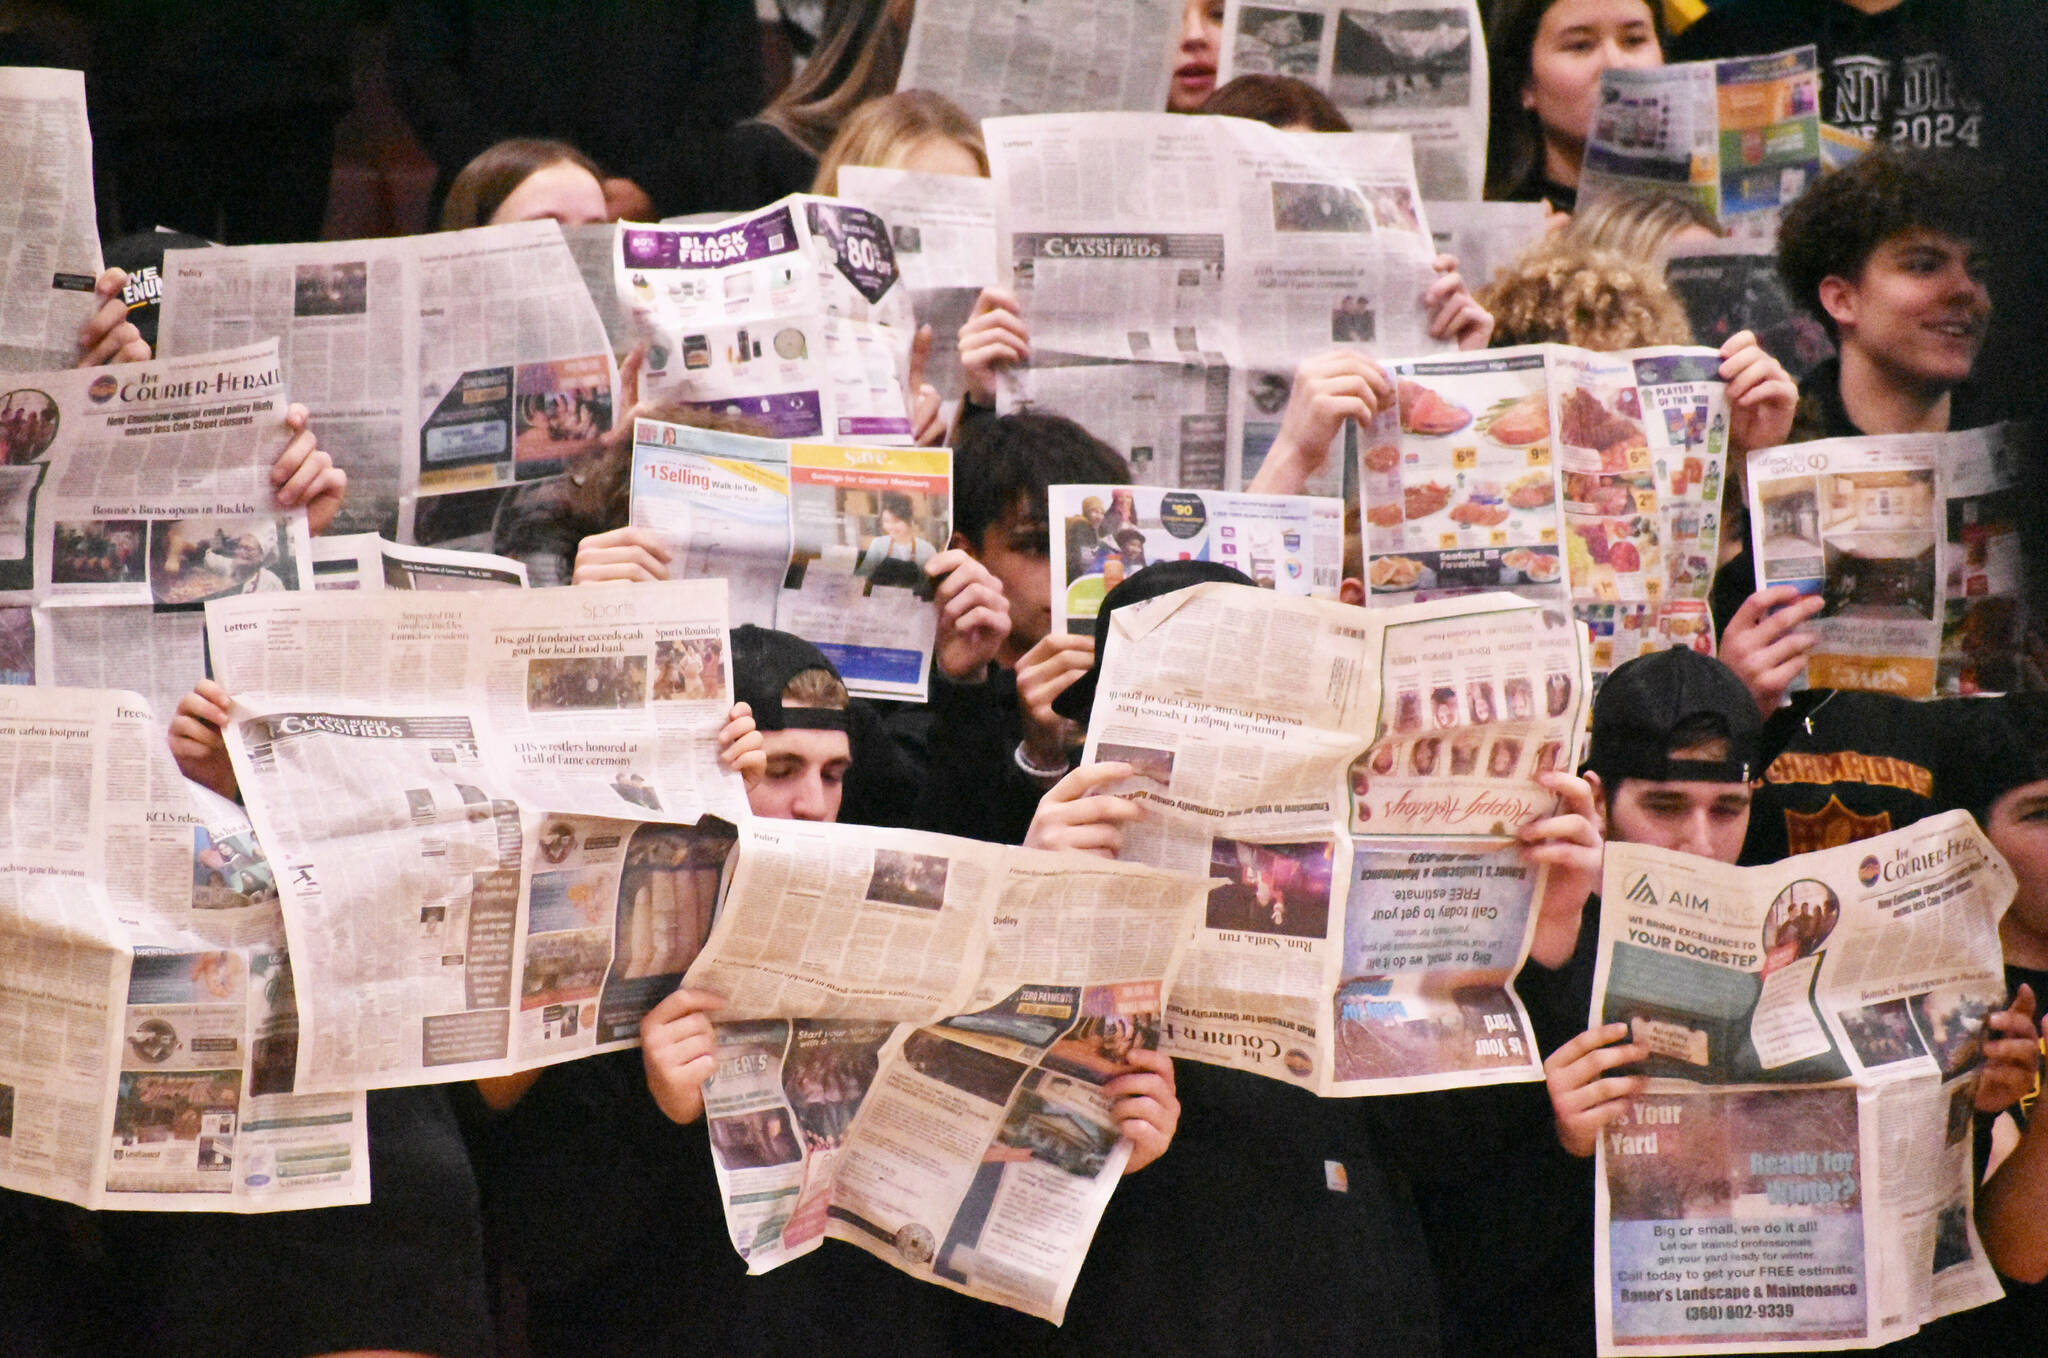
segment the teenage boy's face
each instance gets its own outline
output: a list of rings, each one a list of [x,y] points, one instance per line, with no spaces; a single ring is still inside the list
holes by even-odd
[[[1981,348],[1991,311],[1982,255],[1971,243],[1932,231],[1915,229],[1887,239],[1875,249],[1854,281],[1831,279],[1823,284],[1823,301],[1840,329],[1844,346],[1854,346],[1875,359],[1880,367],[1910,383],[1947,387],[1967,380]]]
[[[1048,528],[1042,516],[1021,497],[1011,509],[988,525],[975,556],[1002,584],[1012,617],[1008,648],[1021,653],[1043,639],[1051,630],[1051,581]]]
[[[1625,777],[1612,792],[1596,784],[1601,801],[1605,803],[1606,837],[1612,841],[1652,845],[1733,864],[1739,855],[1749,823],[1752,791],[1748,784],[1692,781],[1653,781]]]
[[[2010,911],[2033,932],[2048,931],[2048,780],[2019,786],[1997,799],[1987,817],[1986,833],[2014,871],[2019,886]]]
[[[846,732],[834,730],[789,729],[762,732],[766,761],[766,775],[747,792],[752,813],[763,818],[829,822],[836,821],[842,800],[844,778],[850,762],[850,741]]]

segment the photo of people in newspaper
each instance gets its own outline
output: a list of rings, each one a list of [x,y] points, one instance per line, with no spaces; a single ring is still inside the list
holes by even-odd
[[[203,910],[238,909],[277,897],[274,873],[251,830],[215,838],[205,826],[194,826],[193,908]]]
[[[1225,883],[1209,894],[1205,924],[1212,930],[1318,938],[1327,935],[1334,843],[1326,842],[1267,844],[1245,843],[1219,836],[1212,839],[1209,875]]]
[[[726,691],[724,672],[724,641],[718,638],[696,640],[661,641],[656,643],[652,699],[656,702],[718,700],[724,698]]]
[[[31,388],[19,388],[0,395],[0,466],[23,466],[40,460],[55,441],[61,418],[57,402],[47,393]],[[109,375],[99,380],[117,385],[116,380]]]
[[[944,907],[949,861],[941,856],[878,848],[866,891],[866,900],[936,912]]]
[[[1240,10],[1234,42],[1234,57],[1238,73],[1279,74],[1312,81],[1317,73],[1325,16],[1320,12],[1263,5],[1246,5]]]
[[[292,519],[205,519],[154,520],[149,524],[148,573],[153,598],[159,610],[201,610],[206,600],[300,588]]]
[[[527,663],[526,709],[537,712],[638,708],[646,704],[648,687],[647,660],[644,656],[589,656],[585,657],[535,658]]]
[[[86,520],[53,524],[50,578],[52,585],[135,585],[147,579],[149,523],[143,520]]]
[[[604,354],[523,365],[516,368],[514,458],[517,479],[526,480],[558,474],[572,461],[595,453],[613,421],[611,377]]]
[[[782,1086],[809,1152],[838,1149],[878,1072],[880,1051],[895,1029],[893,1024],[812,1020],[791,1021],[789,1050],[782,1064]]]
[[[363,315],[367,310],[368,286],[368,265],[359,260],[324,264],[300,264],[295,268],[293,315],[301,318]]]

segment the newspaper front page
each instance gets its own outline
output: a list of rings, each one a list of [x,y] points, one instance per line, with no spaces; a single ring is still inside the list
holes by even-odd
[[[1023,114],[1117,110],[1156,111],[1167,107],[1175,47],[1184,9],[1182,0],[924,0],[915,7],[897,88],[931,90],[949,97],[976,119]]]
[[[1489,115],[1486,41],[1476,0],[1282,0],[1281,4],[1228,0],[1223,17],[1224,37],[1218,84],[1247,73],[1300,78],[1326,93],[1355,130],[1405,132],[1413,141],[1417,176],[1427,198],[1476,203],[1484,187]]]
[[[287,932],[294,942],[304,1029],[297,1070],[302,1088],[345,1089],[471,1079],[566,1059],[636,1041],[639,1017],[672,987],[705,935],[729,830],[704,817],[743,818],[740,779],[717,768],[715,739],[731,704],[723,580],[618,590],[490,591],[451,597],[397,591],[240,600],[208,614],[215,674],[236,699],[228,746],[253,819],[279,862]]]
[[[361,590],[470,591],[498,588],[524,588],[529,584],[525,563],[491,554],[395,544],[373,533],[317,537],[312,544],[314,588],[320,590]]]
[[[2011,871],[1965,811],[1953,811],[1876,838],[1747,870],[1641,845],[1608,845],[1592,1023],[1625,1022],[1651,1055],[1639,1068],[1651,1084],[1598,1142],[1596,1253],[1601,1354],[1799,1351],[1880,1347],[1939,1317],[2001,1295],[1973,1225],[1972,1109],[1986,1017],[2007,1001],[1997,923],[2015,891]]]
[[[1162,1004],[1210,883],[1198,876],[921,833],[754,820],[743,828],[719,922],[687,981],[729,997],[718,1024],[718,1071],[704,1089],[709,1132],[733,1241],[753,1272],[765,1272],[837,1238],[863,1248],[913,1276],[1059,1322],[1091,1237],[1128,1156],[1102,1087],[1125,1069],[1131,1050],[1159,1046]]]
[[[1190,491],[1106,484],[1049,486],[1053,614],[1053,632],[1093,636],[1102,598],[1119,584],[1148,566],[1174,560],[1210,561],[1240,569],[1262,587],[1297,596],[1335,598],[1343,575],[1343,503],[1336,498]]]
[[[310,588],[311,571],[305,510],[277,511],[268,469],[292,437],[284,421],[288,402],[274,341],[239,350],[108,368],[14,375],[0,382],[0,443],[0,668],[8,682],[137,689],[167,713],[205,671],[202,605],[212,597]]]
[[[0,67],[0,194],[0,364],[0,374],[43,372],[76,362],[79,333],[98,308],[93,286],[102,267],[92,172],[92,147],[82,72],[48,68]]]
[[[132,693],[44,687],[9,690],[0,705],[0,775],[8,792],[0,861],[0,1186],[97,1209],[263,1212],[368,1202],[370,1189],[363,1095],[295,1093],[293,1063],[299,1022],[273,870],[240,809],[180,778],[147,701]]]
[[[996,195],[1001,258],[1031,329],[1033,362],[1010,377],[999,397],[1004,408],[1039,408],[1070,416],[1125,454],[1139,483],[1191,489],[1239,489],[1255,476],[1280,428],[1297,362],[1339,344],[1374,354],[1421,353],[1433,349],[1421,298],[1434,279],[1432,242],[1406,136],[1393,133],[1295,135],[1242,119],[1122,113],[993,119],[985,127]],[[1344,466],[1334,458],[1310,493],[1338,494]]]
[[[642,396],[745,419],[760,435],[789,439],[835,439],[908,444],[912,435],[905,391],[914,326],[910,296],[899,275],[888,222],[867,209],[831,198],[792,195],[757,211],[701,228],[621,224],[614,273],[619,303],[649,347],[642,378]]]
[[[1646,68],[1620,68],[1603,71],[1594,125],[1587,144],[1579,193],[1586,201],[1605,190],[1676,197],[1700,208],[1731,237],[1773,242],[1779,216],[1823,170],[1816,49],[1804,46],[1774,54]]]
[[[1391,1093],[1540,1078],[1538,1055],[1512,980],[1526,954],[1540,882],[1511,847],[1514,830],[1556,808],[1538,773],[1575,769],[1588,689],[1582,633],[1564,609],[1497,594],[1381,611],[1215,583],[1116,611],[1082,761],[1130,763],[1134,776],[1109,790],[1144,802],[1148,817],[1126,828],[1122,858],[1218,881],[1166,1012],[1164,1049],[1170,1054],[1255,1071],[1331,1096]]]
[[[2003,691],[2018,686],[2023,639],[2020,463],[2011,426],[1993,426],[1961,433],[1826,440],[1757,451],[1749,457],[1750,522],[1759,588],[1788,584],[1826,600],[1821,614],[1807,625],[1819,638],[1808,656],[1807,681],[1815,688],[1866,689],[1911,698]]]
[[[877,214],[888,224],[897,263],[910,296],[916,324],[931,326],[933,338],[923,377],[942,394],[957,393],[965,388],[956,339],[982,289],[1006,283],[1007,274],[998,265],[994,189],[986,178],[847,165],[838,171],[840,196]]]
[[[275,336],[294,397],[313,412],[324,447],[350,476],[349,498],[333,526],[336,533],[373,532],[411,543],[488,546],[492,515],[518,485],[559,474],[571,463],[594,454],[614,418],[615,363],[600,320],[555,222],[541,221],[401,238],[183,251],[165,265],[159,340],[162,354],[182,355]]]
[[[814,643],[831,659],[852,694],[868,697],[924,701],[937,629],[933,583],[924,565],[945,548],[951,537],[951,453],[944,449],[846,446],[758,439],[643,419],[636,422],[630,522],[662,534],[674,547],[671,574],[681,577],[724,576],[730,581],[733,622],[783,629]]]
[[[1388,365],[1398,398],[1366,432],[1359,475],[1370,603],[1404,603],[1496,588],[1573,607],[1595,636],[1591,665],[1598,676],[1645,651],[1686,644],[1711,653],[1713,641],[1707,598],[1718,557],[1721,488],[1726,469],[1728,411],[1715,350],[1671,347],[1600,354],[1565,346],[1536,345],[1490,351],[1482,356],[1405,360]]]

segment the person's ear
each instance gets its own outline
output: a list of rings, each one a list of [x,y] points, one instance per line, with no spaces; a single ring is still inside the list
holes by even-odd
[[[1363,580],[1356,577],[1346,577],[1340,582],[1339,599],[1343,603],[1355,606],[1364,606],[1366,602],[1366,588]]]
[[[1598,819],[1603,827],[1609,822],[1609,802],[1608,791],[1599,775],[1589,769],[1583,775],[1592,793],[1594,808]]]
[[[960,550],[979,561],[979,551],[977,547],[963,532],[954,531],[947,544],[948,548]]]
[[[1821,281],[1817,290],[1817,300],[1838,329],[1854,326],[1857,307],[1857,287],[1855,283],[1838,275],[1831,274]]]

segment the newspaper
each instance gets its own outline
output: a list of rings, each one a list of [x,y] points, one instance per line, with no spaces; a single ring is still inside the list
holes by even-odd
[[[526,564],[513,559],[488,554],[394,544],[372,533],[318,537],[312,544],[313,587],[318,590],[388,590],[468,591],[497,588],[525,588],[528,584]]]
[[[1760,345],[1798,380],[1836,352],[1831,340],[1817,319],[1793,302],[1778,271],[1774,243],[1738,240],[1680,243],[1666,263],[1665,280],[1684,307],[1696,342],[1715,347],[1743,329],[1755,334]]]
[[[1343,575],[1343,503],[1336,498],[1186,491],[1104,484],[1049,487],[1053,632],[1093,636],[1102,598],[1122,581],[1152,565],[1175,560],[1209,561],[1238,568],[1260,585],[1288,595],[1335,598]]]
[[[1779,216],[1822,171],[1818,64],[1811,44],[1774,54],[1646,68],[1616,68],[1603,71],[1593,129],[1587,143],[1579,193],[1584,201],[1605,190],[1679,197],[1705,211],[1730,237],[1774,242]]]
[[[1542,239],[1548,230],[1549,211],[1542,202],[1430,202],[1425,203],[1436,251],[1456,257],[1460,274],[1474,293],[1492,282],[1500,271],[1511,268],[1524,249]]]
[[[1830,1350],[1882,1346],[1941,1316],[2001,1295],[1973,1225],[1972,1110],[1986,1016],[2006,1003],[1998,921],[2015,890],[2014,876],[1965,811],[1953,811],[1875,838],[1750,869],[1617,841],[1607,845],[1593,1023],[1625,1022],[1651,1055],[1640,1067],[1650,1086],[1599,1140],[1596,1200],[1599,1351],[1603,1354]]]
[[[994,195],[991,182],[983,178],[846,165],[839,170],[840,196],[877,214],[889,223],[896,260],[909,293],[916,323],[932,328],[933,340],[924,370],[924,379],[944,395],[953,395],[965,389],[956,339],[982,290],[1006,281],[998,265]]]
[[[1005,408],[1038,407],[1070,416],[1125,454],[1139,483],[1191,489],[1239,489],[1255,476],[1279,428],[1298,361],[1339,344],[1376,354],[1431,352],[1423,295],[1434,279],[1432,242],[1406,136],[1390,132],[1298,136],[1242,119],[1121,113],[995,119],[985,125],[997,201],[1001,252],[1032,335],[1033,358],[998,394]],[[1344,464],[1334,457],[1310,493],[1339,494]]]
[[[628,315],[621,306],[615,281],[613,261],[617,252],[618,227],[616,223],[592,223],[561,227],[562,233],[616,357],[623,358],[634,346],[639,338]]]
[[[1413,139],[1417,177],[1428,198],[1472,202],[1482,198],[1489,122],[1489,82],[1485,34],[1476,0],[1306,0],[1253,4],[1228,0],[1223,13],[1224,40],[1218,83],[1246,74],[1284,75],[1304,80],[1326,93],[1356,130],[1405,132]]]
[[[787,630],[815,644],[832,660],[851,693],[859,696],[924,701],[936,637],[935,586],[923,567],[950,542],[951,452],[944,449],[847,446],[759,439],[650,420],[636,422],[630,523],[657,531],[674,545],[670,574],[681,579],[723,575],[731,586],[731,621]]]
[[[732,1239],[753,1273],[765,1272],[837,1238],[864,1248],[911,1275],[1059,1322],[1096,1225],[1128,1156],[1101,1086],[1124,1070],[1131,1049],[1158,1047],[1162,1003],[1210,882],[1133,866],[921,833],[755,820],[742,828],[725,904],[687,983],[728,997],[719,1019],[717,1072],[705,1088],[708,1128]]]
[[[74,70],[0,66],[0,185],[0,279],[0,374],[39,372],[67,366],[77,361],[79,334],[98,308],[93,286],[102,267],[92,172],[92,147],[83,74]]]
[[[1808,624],[1818,638],[1808,655],[1807,680],[1815,688],[1867,689],[1912,698],[2002,691],[2017,686],[2023,641],[2020,454],[2011,425],[1956,433],[1825,440],[1753,452],[1748,466],[1751,529],[1759,588],[1788,584],[1826,599],[1821,615]]]
[[[520,484],[558,474],[571,462],[594,454],[613,421],[614,361],[598,317],[556,223],[546,220],[412,237],[183,251],[165,262],[158,346],[165,355],[182,355],[276,335],[294,396],[314,413],[324,447],[350,476],[349,497],[332,529],[430,543],[468,535],[469,520],[483,519]]]
[[[0,715],[0,755],[10,793],[0,856],[0,1187],[109,1210],[262,1212],[368,1202],[370,1191],[363,1096],[294,1093],[292,1060],[299,1024],[272,869],[240,809],[183,780],[172,765],[159,723],[142,697],[124,692],[38,688],[11,692]]]
[[[1164,110],[1170,92],[1172,56],[1183,15],[1183,0],[922,0],[913,14],[897,88],[931,90],[947,96],[977,119],[1019,114],[1113,110]]]
[[[333,1090],[469,1079],[549,1063],[636,1041],[639,1017],[668,992],[703,940],[729,831],[701,818],[746,815],[740,779],[717,768],[716,742],[732,693],[722,580],[664,583],[631,590],[502,590],[418,600],[409,592],[329,593],[235,600],[208,613],[214,671],[236,701],[226,738],[252,818],[281,866],[286,929],[295,947],[303,1028],[297,1073],[301,1088]]]
[[[0,387],[0,580],[0,669],[9,682],[100,688],[118,685],[144,693],[159,711],[169,712],[205,670],[202,601],[234,593],[306,589],[311,577],[305,510],[277,511],[268,469],[292,437],[284,422],[287,400],[274,340],[239,350],[108,368],[14,375]]]
[[[1485,356],[1405,360],[1388,365],[1399,396],[1364,435],[1360,477],[1370,603],[1406,603],[1494,588],[1573,607],[1595,633],[1592,667],[1599,676],[1644,651],[1682,643],[1710,652],[1714,640],[1706,602],[1717,560],[1729,414],[1715,350],[1671,347],[1602,354],[1566,346],[1537,345],[1488,351]]]
[[[900,281],[888,224],[873,212],[834,199],[794,194],[757,211],[702,228],[625,224],[620,227],[614,279],[621,306],[649,347],[641,379],[643,397],[743,418],[762,436],[910,443],[911,433],[905,390],[914,325],[908,290]]]
[[[1381,1094],[1540,1078],[1537,1049],[1511,980],[1526,955],[1540,882],[1512,848],[1513,831],[1557,807],[1537,774],[1576,768],[1588,690],[1582,635],[1565,611],[1497,593],[1382,611],[1214,583],[1115,611],[1082,762],[1128,762],[1134,777],[1110,790],[1146,803],[1148,817],[1125,828],[1121,858],[1219,879],[1167,1008],[1164,1048],[1171,1054],[1255,1071],[1329,1095]]]

